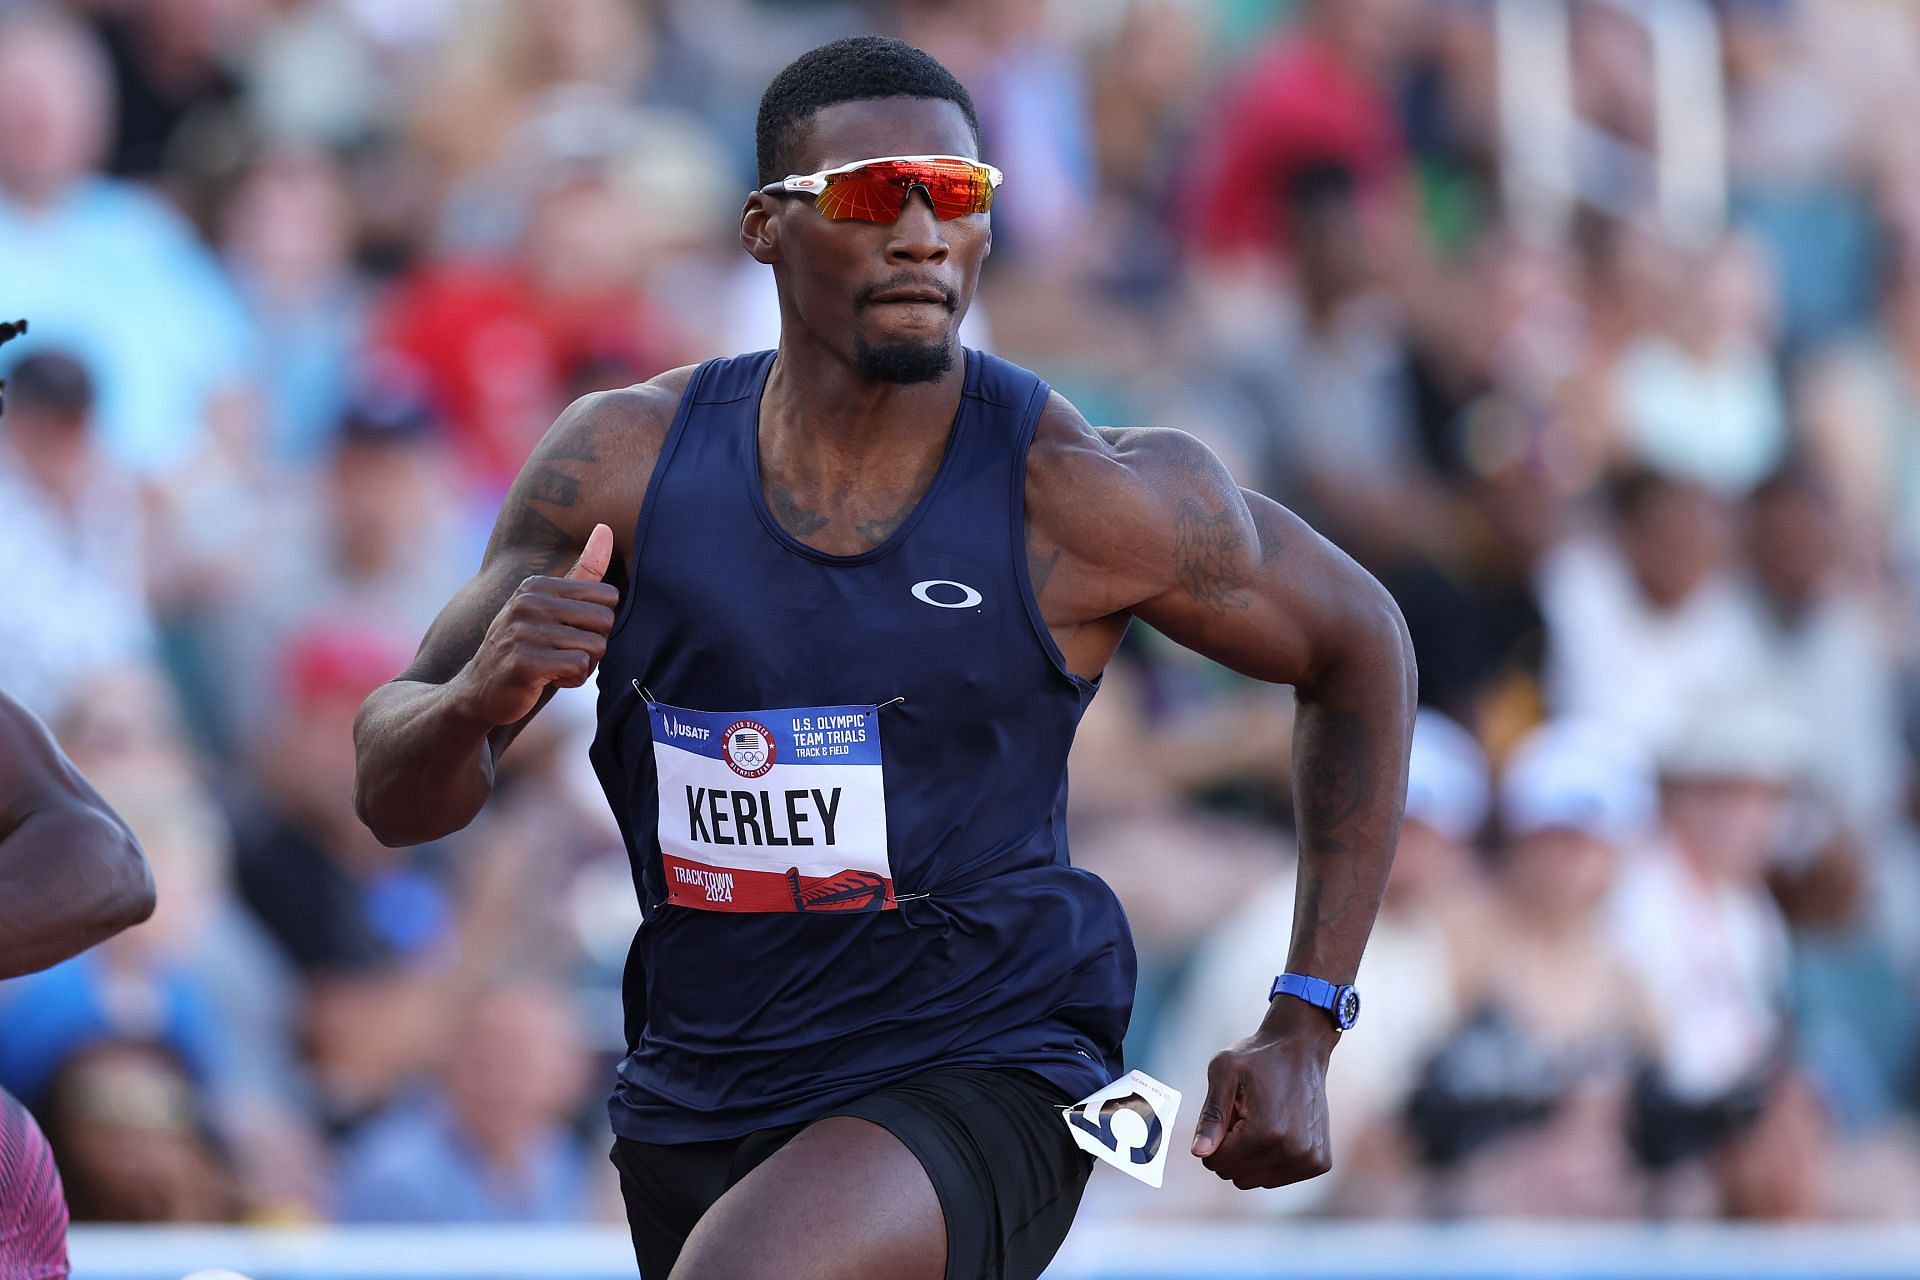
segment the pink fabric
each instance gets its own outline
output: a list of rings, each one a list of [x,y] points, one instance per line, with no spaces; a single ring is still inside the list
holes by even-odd
[[[64,1280],[69,1274],[66,1246],[68,1214],[60,1180],[51,1149],[28,1111],[9,1095],[0,1090],[0,1280]]]

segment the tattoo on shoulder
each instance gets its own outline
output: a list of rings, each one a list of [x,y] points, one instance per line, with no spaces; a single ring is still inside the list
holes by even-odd
[[[777,520],[788,533],[796,537],[804,537],[817,532],[830,522],[826,515],[803,507],[791,492],[783,488],[775,487],[770,496],[770,506]]]
[[[1213,517],[1195,500],[1183,500],[1175,518],[1174,564],[1176,579],[1192,598],[1219,613],[1248,608],[1251,602],[1247,590],[1247,571],[1245,563],[1246,536],[1230,508]]]

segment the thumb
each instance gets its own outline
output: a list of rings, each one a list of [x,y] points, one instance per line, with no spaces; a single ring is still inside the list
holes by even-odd
[[[1237,1090],[1234,1071],[1216,1059],[1209,1064],[1207,1094],[1201,1106],[1191,1150],[1192,1155],[1204,1158],[1217,1150],[1229,1126],[1231,1102]]]
[[[596,524],[591,532],[584,548],[575,564],[565,575],[567,579],[597,581],[602,580],[609,566],[612,547],[612,533],[610,527],[604,524]]]

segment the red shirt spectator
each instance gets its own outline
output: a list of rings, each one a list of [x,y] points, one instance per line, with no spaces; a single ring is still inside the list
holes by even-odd
[[[1250,249],[1286,249],[1287,236],[1286,197],[1291,176],[1310,165],[1339,165],[1354,174],[1362,201],[1374,202],[1398,185],[1406,163],[1404,142],[1387,97],[1354,55],[1341,49],[1320,26],[1310,24],[1272,43],[1253,58],[1222,104],[1201,155],[1187,215],[1198,245],[1207,254],[1230,254]]]

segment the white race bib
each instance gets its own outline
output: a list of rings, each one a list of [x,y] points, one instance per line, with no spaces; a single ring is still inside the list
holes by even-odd
[[[1136,1069],[1107,1085],[1065,1111],[1065,1119],[1073,1140],[1081,1149],[1157,1189],[1161,1185],[1181,1096],[1179,1092]]]
[[[690,710],[649,701],[658,791],[658,833],[671,905],[718,911],[856,911],[890,909],[896,906],[888,850],[878,710],[874,705],[779,709],[731,713]]]

